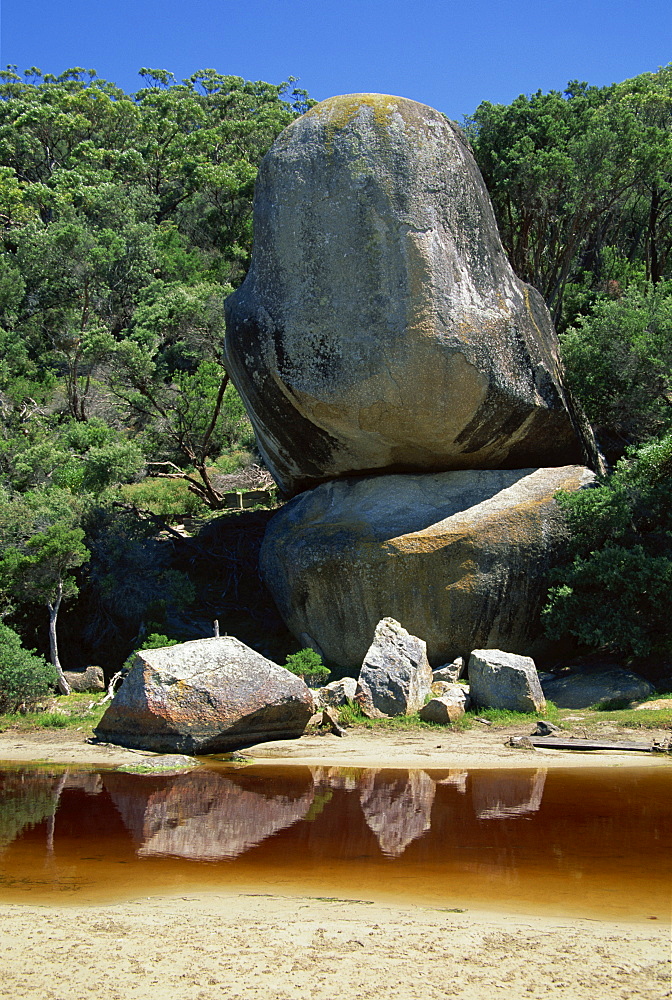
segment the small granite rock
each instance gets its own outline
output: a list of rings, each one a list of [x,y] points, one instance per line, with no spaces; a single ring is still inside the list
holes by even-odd
[[[465,713],[464,703],[460,703],[454,700],[448,695],[444,695],[433,698],[419,710],[419,717],[425,721],[445,724],[449,724],[458,721]]]
[[[433,673],[434,681],[445,681],[450,683],[454,683],[463,675],[465,667],[465,661],[462,656],[458,656],[452,663],[446,664],[434,670]]]
[[[64,675],[72,691],[77,693],[90,692],[99,692],[105,690],[105,681],[103,671],[100,666],[92,665],[82,672],[78,671],[64,671]]]
[[[531,658],[510,653],[495,649],[473,650],[470,656],[468,670],[472,702],[482,707],[505,709],[510,711],[527,712],[543,711],[546,704],[534,662]]]
[[[557,733],[561,733],[561,728],[553,724],[546,720],[538,720],[535,730],[533,731],[531,735],[542,736],[540,737],[552,736]]]
[[[359,675],[356,698],[365,714],[374,717],[410,714],[422,707],[431,688],[432,672],[427,659],[425,642],[407,632],[398,622],[391,618],[384,618],[377,625],[373,641],[367,653]]]
[[[355,700],[357,685],[357,680],[352,677],[344,677],[339,680],[333,681],[313,692],[317,704],[321,706],[328,706],[339,707]]]

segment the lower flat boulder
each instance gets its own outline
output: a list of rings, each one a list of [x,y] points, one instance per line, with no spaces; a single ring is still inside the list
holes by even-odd
[[[614,702],[628,703],[642,700],[655,692],[655,688],[650,682],[638,675],[617,666],[588,669],[542,681],[542,686],[545,696],[559,707],[573,709],[586,708],[593,705]]]
[[[493,708],[519,712],[544,711],[546,704],[534,661],[529,657],[512,654],[498,649],[473,650],[469,659],[468,672],[470,687],[470,697],[475,705],[485,708]]]
[[[138,652],[128,675],[95,730],[98,739],[132,748],[197,755],[227,752],[267,741],[300,737],[312,714],[313,700],[309,689],[302,680],[232,637],[227,636],[186,642],[175,646]]]
[[[349,671],[360,667],[379,620],[389,615],[426,641],[430,663],[437,667],[478,648],[501,648],[534,656],[543,651],[539,613],[547,590],[548,572],[567,541],[566,525],[554,497],[558,490],[573,491],[592,481],[593,474],[579,465],[559,468],[460,471],[417,475],[390,475],[333,481],[298,496],[278,511],[268,525],[260,555],[261,572],[289,629],[297,636],[306,631],[318,644],[326,659]]]
[[[365,714],[372,717],[406,715],[415,712],[423,705],[432,685],[432,672],[427,659],[425,642],[410,634],[393,618],[384,618],[377,625],[372,643],[363,662],[358,681],[356,699]]]

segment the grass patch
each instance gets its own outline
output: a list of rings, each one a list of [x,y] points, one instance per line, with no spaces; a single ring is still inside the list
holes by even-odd
[[[492,708],[474,709],[469,709],[466,715],[472,721],[476,718],[482,718],[492,723],[493,726],[506,726],[526,724],[533,720],[542,719],[559,724],[559,711],[556,705],[549,701],[543,712],[518,712],[509,710]]]
[[[442,723],[430,722],[421,719],[417,712],[407,715],[402,715],[386,718],[372,719],[364,715],[357,703],[349,702],[338,709],[339,724],[345,727],[358,727],[373,730],[383,731],[418,730],[446,730],[446,725]],[[456,730],[470,728],[471,722],[466,715],[457,722],[449,725],[449,729]]]
[[[100,704],[104,696],[103,692],[97,693],[75,693],[53,699],[44,708],[24,713],[8,713],[0,715],[0,730],[11,729],[22,731],[32,730],[40,728],[52,728],[82,730],[93,730],[104,713],[106,706]]]
[[[64,714],[56,712],[46,712],[38,717],[38,725],[44,728],[66,728],[68,725],[68,719]]]
[[[175,761],[168,763],[159,763],[153,764],[149,763],[143,764],[128,764],[117,767],[116,770],[124,773],[143,774],[153,774],[165,772],[169,772],[191,768],[197,765],[196,761]]]
[[[486,719],[495,727],[504,727],[514,725],[525,725],[536,719],[543,719],[561,724],[558,710],[554,703],[548,702],[543,713],[527,713],[498,709],[471,709],[455,723],[448,724],[424,721],[417,713],[381,719],[371,719],[363,714],[358,704],[351,702],[339,708],[339,723],[345,727],[357,727],[381,731],[410,730],[440,730],[463,731],[473,728],[476,717]]]

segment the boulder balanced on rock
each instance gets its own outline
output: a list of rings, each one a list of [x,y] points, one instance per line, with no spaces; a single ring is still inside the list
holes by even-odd
[[[188,642],[165,648],[139,651],[129,673],[95,730],[99,739],[133,748],[190,754],[214,754],[242,748],[261,742],[301,736],[313,710],[312,695],[303,680],[265,658],[236,639],[228,636]]]
[[[242,286],[227,300],[227,366],[250,414],[263,457],[282,490],[290,495],[337,477],[355,473],[525,467],[597,462],[592,436],[576,414],[563,387],[553,326],[540,294],[516,278],[503,251],[486,188],[462,132],[432,108],[398,97],[361,93],[323,101],[285,129],[262,162],[255,192],[255,244],[251,268]]]

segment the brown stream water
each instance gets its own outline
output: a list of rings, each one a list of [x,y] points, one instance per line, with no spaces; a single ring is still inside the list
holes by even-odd
[[[111,771],[26,767],[0,768],[0,902],[101,903],[159,894],[201,891],[240,892],[416,902],[439,908],[480,908],[618,919],[670,919],[672,768],[620,768],[500,770],[387,770],[219,764],[181,773],[143,775]]]

